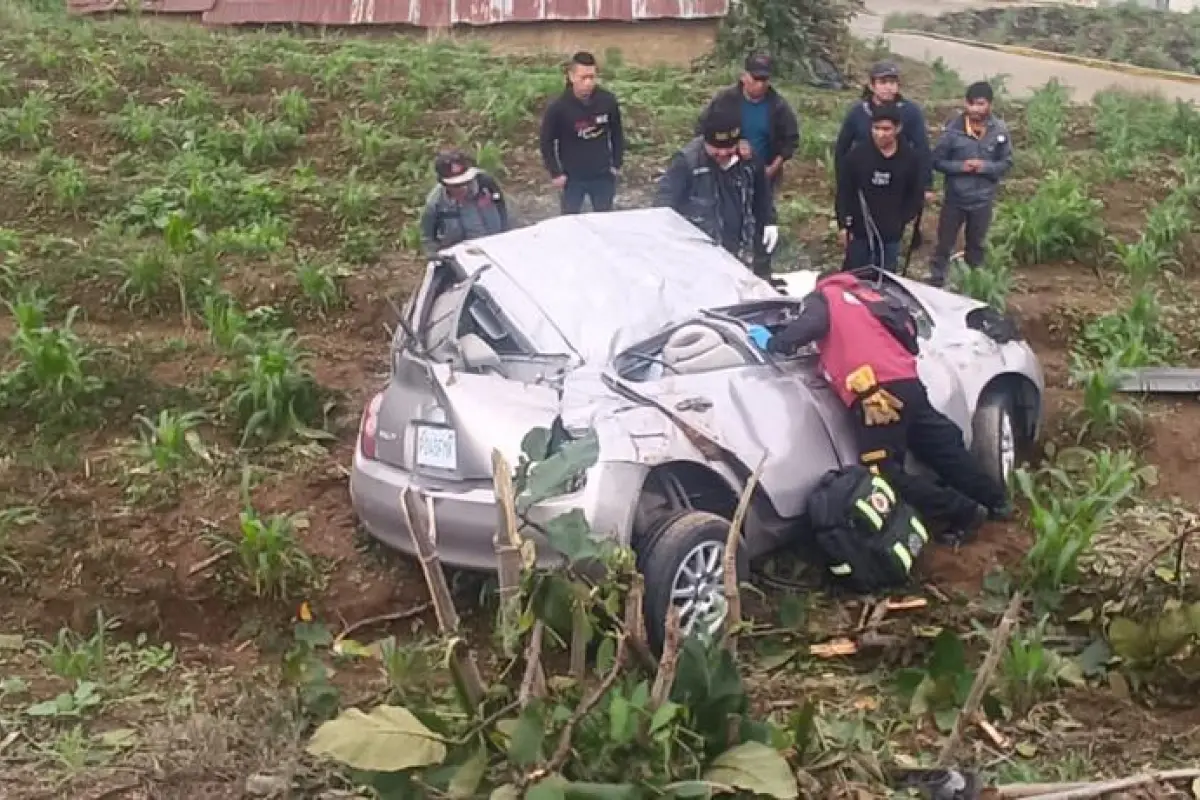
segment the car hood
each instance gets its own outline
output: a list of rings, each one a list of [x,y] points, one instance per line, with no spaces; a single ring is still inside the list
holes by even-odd
[[[702,309],[779,296],[777,291],[670,208],[655,208],[562,216],[511,231],[466,242],[447,250],[469,275],[479,273],[478,282],[542,353],[572,352],[587,363],[602,364],[621,349],[654,334],[669,322]]]

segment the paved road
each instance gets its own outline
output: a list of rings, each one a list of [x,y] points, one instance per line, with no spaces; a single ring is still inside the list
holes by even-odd
[[[868,40],[884,35],[893,53],[919,61],[932,62],[939,57],[967,82],[1007,74],[1006,86],[1013,95],[1025,97],[1054,77],[1072,90],[1073,100],[1088,103],[1097,92],[1116,86],[1137,91],[1160,92],[1167,97],[1200,102],[1200,85],[1126,74],[1095,68],[1010,54],[919,36],[882,33],[883,19],[887,14],[902,12],[943,13],[1001,4],[964,0],[942,0],[931,10],[929,0],[868,0],[868,13],[858,16],[851,25],[856,37]]]

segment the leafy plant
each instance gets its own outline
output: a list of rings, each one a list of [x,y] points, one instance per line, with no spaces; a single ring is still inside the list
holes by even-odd
[[[1074,173],[1052,169],[1044,176],[1033,196],[1027,199],[1002,201],[997,208],[997,220],[993,235],[995,243],[1009,251],[1017,264],[1034,264],[1064,258],[1080,256],[1103,240],[1103,226],[1100,216],[1101,202],[1089,196],[1084,185]]]
[[[1142,422],[1143,415],[1139,406],[1118,399],[1117,392],[1123,371],[1121,362],[1124,357],[1123,353],[1116,354],[1097,364],[1090,363],[1077,353],[1073,353],[1070,379],[1072,384],[1083,389],[1083,406],[1072,415],[1072,422],[1077,425],[1077,443],[1081,443],[1089,437],[1103,437],[1110,434],[1127,430],[1128,425]]]
[[[1028,713],[1036,702],[1062,684],[1069,683],[1078,685],[1084,683],[1082,669],[1076,661],[1065,658],[1054,651],[1045,644],[1045,630],[1049,621],[1049,616],[1043,616],[1031,630],[1015,630],[1001,662],[999,674],[1004,693],[1016,713],[1023,716]]]
[[[910,713],[916,716],[932,715],[938,727],[944,731],[951,730],[959,709],[965,701],[975,676],[966,663],[966,656],[962,641],[952,631],[942,630],[934,640],[931,655],[925,667],[901,669],[895,674],[896,685],[902,697],[908,700]]]
[[[993,256],[989,253],[988,263],[975,267],[959,262],[953,263],[951,271],[951,282],[957,291],[968,296],[985,303],[999,311],[1005,310],[1008,296],[1012,287],[1012,276],[1010,268],[1002,255]]]
[[[218,533],[206,533],[206,538],[218,553],[232,554],[236,579],[249,588],[255,598],[290,599],[297,592],[311,587],[319,576],[315,563],[302,547],[296,537],[297,528],[307,524],[303,516],[277,514],[264,518],[251,508],[240,512],[238,534],[232,537]]]
[[[312,438],[322,438],[328,435],[310,427],[323,416],[317,383],[306,365],[308,355],[298,347],[295,332],[290,329],[274,333],[243,334],[235,346],[242,354],[233,378],[234,386],[229,403],[242,429],[241,445],[252,439],[271,440],[294,432]]]
[[[148,468],[164,473],[173,473],[194,458],[208,458],[208,453],[195,429],[208,418],[203,412],[175,412],[168,409],[162,409],[155,420],[140,414],[134,416],[140,430],[139,455]]]
[[[7,404],[38,409],[39,413],[64,414],[74,411],[83,400],[99,388],[101,381],[87,372],[93,358],[71,329],[79,308],[70,309],[60,327],[50,327],[45,320],[45,300],[27,292],[13,302],[7,304],[17,326],[10,339],[10,346],[17,359],[17,366],[0,376],[0,395]]]

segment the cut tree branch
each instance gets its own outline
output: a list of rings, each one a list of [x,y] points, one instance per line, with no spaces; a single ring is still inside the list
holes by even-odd
[[[965,703],[955,720],[953,728],[938,757],[936,767],[945,769],[949,767],[967,729],[973,721],[1009,640],[1013,628],[1019,616],[1023,599],[1022,591],[1017,591],[1012,597],[993,635],[989,649],[972,685]]]
[[[436,522],[433,499],[426,496],[422,509],[421,492],[410,486],[404,489],[400,497],[400,507],[419,555],[419,560],[430,594],[441,634],[452,637],[451,661],[452,669],[466,696],[465,701],[471,713],[476,713],[481,707],[487,691],[473,654],[461,639],[457,638],[460,622],[436,548]]]
[[[1191,768],[1147,773],[1125,778],[1087,784],[1045,794],[1028,797],[1028,800],[1093,800],[1104,795],[1159,783],[1165,783],[1200,778],[1200,769]]]
[[[1152,551],[1139,561],[1130,571],[1120,596],[1130,598],[1137,583],[1151,567],[1158,558],[1173,547],[1178,546],[1180,554],[1190,537],[1200,532],[1200,527],[1194,526],[1189,526],[1178,534]],[[1182,560],[1182,555],[1178,555],[1177,562]]]
[[[668,609],[665,623],[664,646],[650,696],[650,710],[655,711],[663,705],[669,698],[678,666],[682,636],[679,608],[672,603]]]
[[[629,651],[627,635],[622,635],[619,640],[614,661],[608,673],[592,692],[582,699],[562,730],[555,750],[545,770],[549,774],[559,773],[569,757],[572,747],[572,739],[575,729],[579,723],[603,698],[615,684],[620,675]]]
[[[764,453],[758,465],[750,477],[740,497],[731,522],[725,545],[723,569],[723,589],[727,607],[727,613],[723,646],[731,652],[736,652],[738,632],[741,624],[741,601],[737,565],[737,557],[743,524],[753,496],[769,454]]]
[[[528,645],[525,652],[525,670],[519,692],[519,705],[523,710],[533,697],[543,697],[545,686],[541,671],[541,660],[542,644],[545,626],[542,620],[538,619],[534,624]]]
[[[497,528],[493,537],[493,544],[497,559],[498,573],[499,601],[501,612],[501,638],[504,655],[509,658],[515,657],[519,633],[521,573],[522,569],[521,542],[518,528],[512,472],[509,462],[497,448],[492,453],[493,484],[497,505]]]

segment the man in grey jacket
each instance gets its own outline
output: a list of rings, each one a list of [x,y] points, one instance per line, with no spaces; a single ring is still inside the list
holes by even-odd
[[[438,251],[467,240],[502,232],[509,229],[510,223],[505,197],[494,179],[473,165],[465,154],[457,150],[442,151],[435,157],[435,170],[439,182],[429,191],[421,219],[422,247],[426,258],[433,258]]]
[[[946,124],[932,154],[933,168],[945,176],[944,200],[937,228],[937,242],[931,268],[930,284],[944,286],[949,260],[960,230],[965,226],[965,260],[970,267],[980,266],[984,261],[986,238],[992,219],[994,204],[999,183],[1013,166],[1013,153],[1010,134],[1006,124],[991,113],[993,90],[987,82],[977,82],[967,88],[964,111]]]

